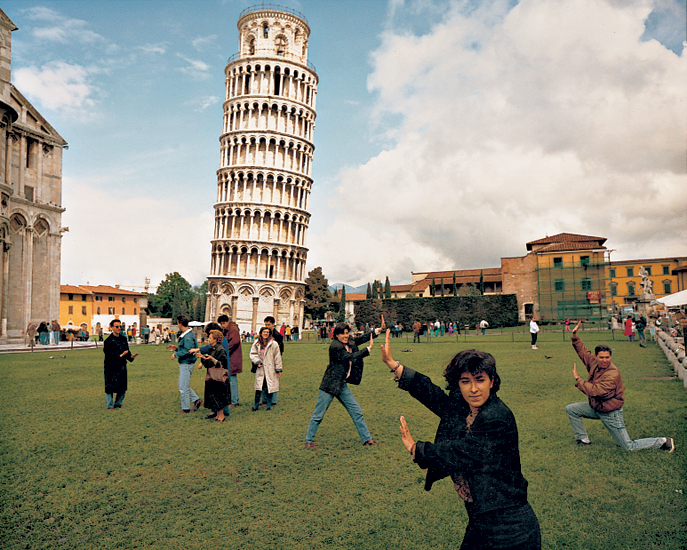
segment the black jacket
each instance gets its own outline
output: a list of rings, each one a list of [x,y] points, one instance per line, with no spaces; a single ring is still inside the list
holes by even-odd
[[[365,333],[357,338],[350,337],[348,344],[352,351],[349,353],[341,342],[335,338],[333,339],[329,349],[329,363],[325,372],[319,389],[335,396],[339,395],[345,382],[356,384],[360,384],[360,378],[349,380],[345,380],[350,366],[351,372],[358,371],[362,377],[363,358],[370,355],[366,347],[358,351],[358,345],[369,341],[371,333]],[[376,333],[372,333],[376,337]]]
[[[415,461],[422,469],[428,469],[425,486],[428,492],[434,482],[454,473],[461,474],[467,480],[474,503],[465,503],[469,513],[479,513],[521,505],[527,502],[527,482],[521,472],[516,421],[510,409],[495,395],[491,395],[476,417],[469,431],[465,422],[470,410],[458,389],[447,394],[427,377],[405,366],[398,384],[440,418],[434,443],[416,442]]]
[[[128,388],[127,371],[127,362],[131,362],[134,360],[130,352],[126,336],[122,334],[117,338],[112,332],[105,341],[103,346],[103,350],[105,355],[104,364],[105,393],[110,394],[115,393],[120,394],[126,392]],[[126,351],[126,354],[122,357],[119,356]]]

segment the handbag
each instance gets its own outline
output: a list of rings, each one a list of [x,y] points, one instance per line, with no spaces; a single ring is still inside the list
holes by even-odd
[[[227,369],[216,367],[208,367],[205,380],[206,382],[211,380],[223,383],[226,383],[229,377],[229,374]]]

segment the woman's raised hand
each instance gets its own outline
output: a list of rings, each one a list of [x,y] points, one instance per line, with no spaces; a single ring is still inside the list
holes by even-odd
[[[398,366],[398,362],[393,359],[391,355],[390,333],[392,332],[388,328],[386,331],[385,343],[380,346],[382,354],[382,359],[387,366],[392,370],[393,370]]]
[[[368,347],[368,352],[371,352],[374,346],[374,341],[373,343],[374,337],[374,332],[371,332],[370,335],[370,341]]]
[[[409,452],[413,453],[415,446],[415,442],[413,438],[410,433],[408,425],[404,416],[400,416],[400,429],[402,441],[404,446]]]

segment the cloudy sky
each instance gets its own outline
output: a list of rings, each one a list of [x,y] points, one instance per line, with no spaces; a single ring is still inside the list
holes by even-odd
[[[687,255],[687,61],[685,57],[685,3],[681,0],[469,0],[280,0],[304,14],[311,27],[309,58],[319,74],[308,270],[321,265],[330,282],[363,283],[388,276],[394,284],[410,282],[411,271],[500,266],[500,257],[525,255],[525,242],[563,231],[607,237],[613,260]],[[71,228],[62,241],[62,282],[66,284],[117,284],[136,289],[148,278],[154,287],[169,272],[178,271],[193,284],[201,284],[209,270],[226,60],[238,50],[237,15],[252,3],[232,0],[99,0],[5,0],[1,6],[19,29],[12,34],[12,81],[70,144],[64,155],[63,224]]]

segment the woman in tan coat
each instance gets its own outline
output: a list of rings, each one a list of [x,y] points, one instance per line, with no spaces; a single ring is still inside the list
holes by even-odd
[[[259,335],[251,347],[250,358],[254,366],[255,372],[255,400],[254,405],[251,410],[254,411],[258,410],[262,390],[265,389],[265,402],[267,406],[267,411],[271,410],[272,400],[272,393],[279,391],[279,380],[282,370],[282,361],[279,346],[272,336],[272,330],[266,327],[260,329]]]

